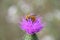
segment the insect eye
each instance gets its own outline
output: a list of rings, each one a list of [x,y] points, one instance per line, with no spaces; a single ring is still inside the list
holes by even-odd
[[[27,21],[30,17],[30,15],[27,15],[26,18]]]

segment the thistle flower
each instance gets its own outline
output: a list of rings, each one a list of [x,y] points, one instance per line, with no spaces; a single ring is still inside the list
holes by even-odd
[[[27,16],[23,18],[21,22],[19,24],[21,25],[21,29],[24,30],[29,34],[34,34],[40,31],[41,31],[44,26],[44,23],[42,23],[42,19],[36,16],[32,15],[27,15]]]

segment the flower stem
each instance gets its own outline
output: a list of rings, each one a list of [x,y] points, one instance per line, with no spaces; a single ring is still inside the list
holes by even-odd
[[[24,40],[38,40],[38,38],[36,34],[31,34],[33,35],[26,34],[24,38]]]

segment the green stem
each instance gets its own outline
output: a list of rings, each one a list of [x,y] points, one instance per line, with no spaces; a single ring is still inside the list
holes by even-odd
[[[36,34],[31,35],[27,34],[26,34],[24,38],[24,40],[38,40],[38,38]]]

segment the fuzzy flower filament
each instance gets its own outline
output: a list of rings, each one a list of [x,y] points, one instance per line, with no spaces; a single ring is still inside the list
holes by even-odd
[[[42,30],[43,26],[44,28],[44,23],[42,23],[42,19],[33,15],[27,15],[26,17],[22,19],[21,23],[18,23],[21,25],[21,29],[24,30],[29,34],[34,34]]]

